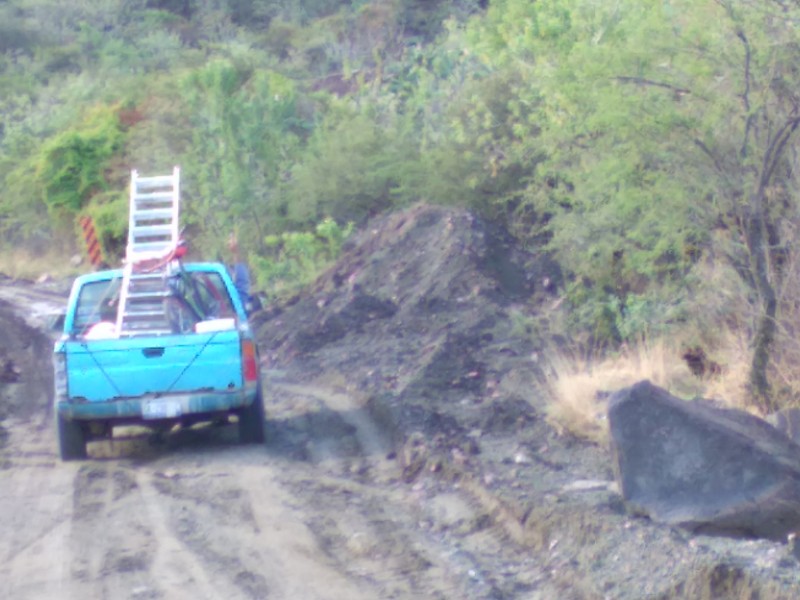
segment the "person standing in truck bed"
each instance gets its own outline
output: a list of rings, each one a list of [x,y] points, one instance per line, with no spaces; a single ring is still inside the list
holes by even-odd
[[[240,258],[238,250],[238,241],[235,235],[232,233],[228,240],[228,248],[231,254],[232,260],[230,267],[231,275],[236,289],[239,295],[241,302],[247,313],[251,312],[252,306],[250,291],[250,287],[251,283],[249,270],[246,264]]]

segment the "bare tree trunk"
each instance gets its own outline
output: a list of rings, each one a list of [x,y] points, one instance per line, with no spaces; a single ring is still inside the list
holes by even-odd
[[[755,281],[761,307],[754,342],[754,348],[749,377],[750,384],[755,402],[759,408],[767,412],[772,412],[775,408],[768,373],[769,361],[776,330],[776,318],[777,302],[775,290],[769,278],[769,251],[765,237],[765,226],[763,212],[763,189],[759,189],[752,203],[753,213],[748,223],[747,234],[748,245],[750,250],[751,270]]]

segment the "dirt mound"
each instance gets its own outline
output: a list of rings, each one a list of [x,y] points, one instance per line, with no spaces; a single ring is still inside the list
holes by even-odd
[[[510,373],[526,372],[533,381],[540,375],[536,358],[543,344],[524,323],[523,303],[536,303],[550,294],[542,282],[555,280],[557,273],[547,259],[527,255],[514,248],[508,238],[465,211],[431,206],[420,206],[376,220],[349,243],[337,264],[320,279],[309,293],[257,318],[261,344],[273,367],[298,368],[311,375],[334,372],[343,376],[347,384],[371,396],[381,396],[382,404],[399,412],[391,419],[425,434],[463,435],[475,428],[491,427],[535,420],[536,408],[517,392],[509,395],[498,393]],[[491,405],[498,400],[500,413],[515,413],[501,419]]]
[[[0,449],[5,445],[9,437],[6,427],[7,419],[11,417],[26,419],[36,415],[47,414],[48,401],[52,390],[52,370],[48,359],[52,350],[52,341],[40,331],[27,325],[14,311],[11,306],[0,300],[0,367]],[[6,463],[0,455],[0,469]]]
[[[40,331],[26,324],[12,309],[8,304],[0,300],[0,376],[0,419],[11,416],[27,417],[42,411],[52,389],[52,379],[50,363],[47,359],[52,354],[52,340]]]
[[[753,546],[719,538],[696,540],[627,516],[614,486],[610,457],[605,449],[556,433],[544,418],[548,397],[543,387],[543,363],[550,350],[544,313],[561,274],[547,257],[527,254],[514,247],[509,238],[464,210],[419,205],[404,212],[378,218],[350,242],[337,263],[301,296],[267,309],[254,319],[261,348],[271,368],[296,381],[337,381],[348,393],[359,396],[374,419],[392,434],[406,483],[431,476],[470,494],[485,513],[485,521],[504,530],[508,538],[527,550],[573,598],[669,598],[686,589],[712,591],[731,559],[745,576],[723,582],[737,593],[756,590],[764,598],[779,598],[792,586],[794,559],[765,542]],[[519,591],[501,578],[497,581],[498,597],[517,597]],[[504,566],[486,565],[500,572]]]

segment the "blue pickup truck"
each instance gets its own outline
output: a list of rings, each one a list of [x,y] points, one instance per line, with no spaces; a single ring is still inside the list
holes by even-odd
[[[87,458],[87,441],[113,437],[115,426],[142,425],[158,431],[167,431],[177,426],[188,427],[200,422],[237,421],[240,441],[244,443],[262,443],[264,438],[264,413],[257,348],[242,302],[224,265],[217,263],[187,263],[176,272],[162,276],[163,291],[156,296],[149,292],[150,305],[141,313],[150,315],[148,328],[137,329],[135,325],[120,328],[120,296],[135,296],[135,281],[127,291],[123,269],[101,271],[81,276],[74,281],[68,303],[61,338],[55,343],[53,359],[55,380],[54,410],[60,455],[63,460]],[[154,318],[163,321],[153,330]]]

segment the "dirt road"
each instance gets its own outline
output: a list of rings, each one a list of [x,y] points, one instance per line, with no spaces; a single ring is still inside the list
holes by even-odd
[[[44,331],[67,291],[61,288],[0,280],[0,599],[78,598],[279,599],[627,600],[687,598],[756,598],[775,600],[800,596],[797,548],[766,540],[741,540],[690,534],[629,514],[615,485],[609,449],[555,430],[547,419],[548,398],[540,383],[551,342],[540,335],[538,315],[519,312],[528,288],[517,284],[551,274],[530,263],[519,269],[503,238],[493,238],[471,215],[423,206],[379,221],[356,238],[337,263],[300,297],[270,307],[251,319],[263,356],[268,441],[263,446],[239,446],[232,426],[196,428],[157,439],[146,435],[89,445],[90,461],[63,464],[56,456],[51,407],[51,340]],[[534,296],[541,307],[550,306],[547,287]]]
[[[17,376],[0,387],[0,597],[16,599],[125,598],[279,598],[295,599],[482,598],[499,597],[487,581],[478,552],[492,551],[503,557],[501,533],[480,525],[486,517],[456,490],[439,490],[434,479],[407,484],[387,433],[379,429],[356,398],[335,381],[287,382],[281,372],[265,371],[269,442],[263,446],[238,446],[234,426],[210,426],[175,432],[161,439],[131,428],[127,438],[89,444],[90,461],[63,463],[57,458],[49,397],[50,341],[40,328],[59,301],[23,288],[0,295],[14,303],[0,311],[5,338],[2,355]],[[31,317],[27,325],[18,318],[21,313]]]
[[[272,382],[272,439],[265,447],[240,447],[232,427],[209,427],[177,433],[161,441],[145,436],[90,445],[91,462],[61,463],[56,456],[50,417],[46,409],[27,418],[11,417],[4,422],[8,435],[3,452],[0,484],[0,598],[304,598],[308,599],[443,598],[486,597],[475,585],[477,567],[467,555],[437,541],[431,530],[438,517],[421,504],[422,494],[402,484],[384,437],[348,397],[327,390]],[[466,502],[456,497],[442,499],[435,506],[448,520],[475,518]]]

